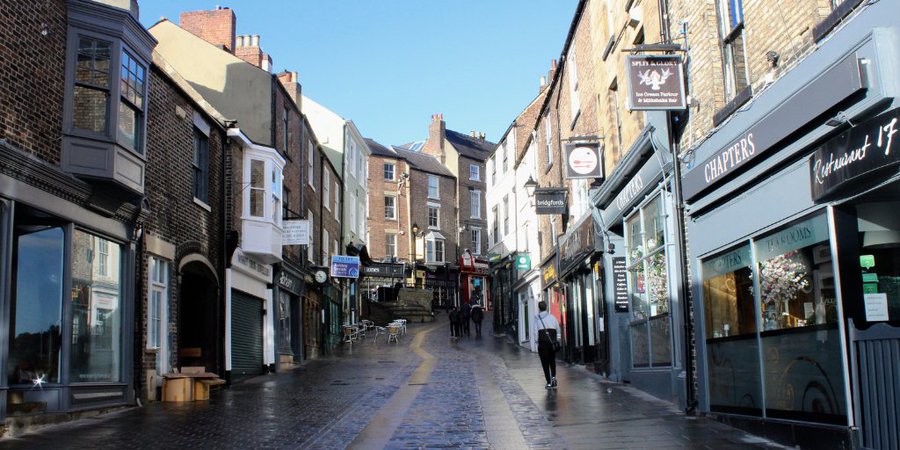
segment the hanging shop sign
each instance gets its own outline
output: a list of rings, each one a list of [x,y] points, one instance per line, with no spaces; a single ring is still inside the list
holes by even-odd
[[[831,139],[817,149],[810,160],[812,195],[813,200],[817,201],[852,183],[859,181],[872,172],[891,166],[900,164],[900,136],[896,136],[900,126],[898,119],[900,115],[900,107],[868,120]],[[898,148],[892,147],[896,137]]]
[[[684,83],[683,58],[679,55],[631,55],[626,58],[626,69],[628,85],[627,107],[631,110],[682,110],[686,108],[686,100]]]
[[[602,155],[599,142],[572,142],[562,145],[566,156],[566,171],[565,175],[566,179],[603,179],[603,172]]]
[[[627,269],[625,257],[612,257],[612,272],[614,295],[614,304],[616,312],[629,312],[629,304],[627,282]]]
[[[282,223],[283,232],[282,243],[283,246],[294,245],[309,245],[309,232],[310,220],[284,220]]]
[[[862,78],[858,58],[855,52],[840,63],[805,86],[762,118],[753,126],[728,142],[708,158],[693,166],[683,177],[682,189],[685,200],[690,201],[709,188],[725,180],[749,166],[751,162],[772,149],[788,136],[851,95],[866,87],[866,80]]]
[[[377,264],[375,265],[367,265],[362,267],[362,275],[370,277],[397,278],[404,278],[404,266],[401,264]]]
[[[527,271],[531,269],[531,259],[529,254],[518,254],[515,259],[516,270]]]
[[[565,189],[551,188],[539,188],[535,190],[535,201],[536,213],[540,215],[549,215],[560,214],[565,215],[567,212],[567,198]]]
[[[360,260],[358,256],[332,255],[331,260],[330,273],[332,277],[339,278],[358,278],[360,271]]]

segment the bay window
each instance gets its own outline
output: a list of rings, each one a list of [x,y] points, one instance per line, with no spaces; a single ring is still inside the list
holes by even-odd
[[[61,168],[74,175],[82,177],[89,183],[107,186],[109,182],[123,189],[123,193],[136,196],[144,194],[146,128],[147,124],[148,72],[155,40],[128,11],[112,9],[94,2],[67,2],[66,74],[63,118]]]
[[[444,241],[443,237],[436,233],[430,233],[425,237],[426,251],[426,263],[435,263],[444,262]]]

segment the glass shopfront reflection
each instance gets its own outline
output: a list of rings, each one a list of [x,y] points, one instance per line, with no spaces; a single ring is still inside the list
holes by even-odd
[[[73,239],[72,278],[72,313],[71,378],[73,382],[120,381],[121,331],[122,327],[121,288],[121,250],[119,245],[76,229]]]
[[[15,271],[11,317],[9,354],[7,366],[8,383],[12,385],[23,384],[33,385],[38,380],[48,383],[58,383],[60,379],[59,369],[61,342],[61,311],[64,276],[65,233],[63,227],[35,226],[23,226],[16,229],[15,244]]]
[[[761,415],[765,406],[765,416],[828,423],[846,423],[846,410],[841,351],[827,219],[823,213],[794,222],[703,261],[704,323],[709,375],[709,396],[711,410]]]

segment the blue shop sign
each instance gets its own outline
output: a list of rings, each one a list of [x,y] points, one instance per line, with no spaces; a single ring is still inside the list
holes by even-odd
[[[330,273],[332,277],[339,278],[358,278],[360,270],[360,260],[358,256],[351,256],[333,255],[331,260]]]

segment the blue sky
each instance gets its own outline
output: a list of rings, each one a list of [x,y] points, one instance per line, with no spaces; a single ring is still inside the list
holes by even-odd
[[[259,34],[263,50],[272,55],[276,71],[289,70],[298,71],[304,94],[354,122],[364,135],[385,144],[400,144],[425,138],[432,113],[443,113],[448,128],[468,134],[472,130],[486,132],[488,140],[497,141],[517,114],[537,95],[540,77],[547,74],[551,59],[558,58],[578,0],[236,0],[232,1],[178,0],[144,0],[140,2],[142,23],[149,27],[163,16],[177,23],[179,12],[227,6],[237,13],[237,34]]]

